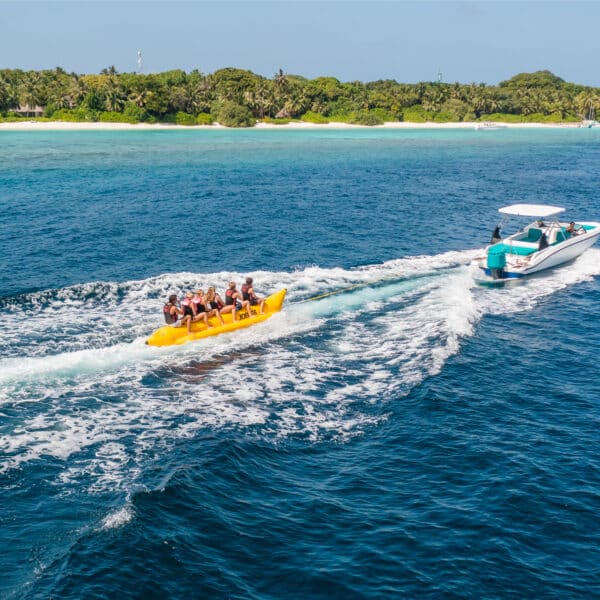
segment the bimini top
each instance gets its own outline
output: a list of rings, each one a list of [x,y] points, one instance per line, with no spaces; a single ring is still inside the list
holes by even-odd
[[[564,212],[565,208],[550,205],[530,204],[517,204],[505,207],[499,209],[499,212],[505,214],[518,216],[533,217],[548,218],[558,214]]]

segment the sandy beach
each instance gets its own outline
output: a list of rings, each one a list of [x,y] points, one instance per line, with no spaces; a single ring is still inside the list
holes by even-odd
[[[136,124],[101,122],[75,122],[53,121],[49,122],[33,121],[24,121],[22,122],[8,122],[0,123],[0,131],[45,131],[118,130],[181,130],[193,129],[202,130],[229,129],[219,124],[188,126],[165,124],[154,124],[142,123]],[[407,122],[387,122],[382,125],[371,126],[355,125],[338,122],[319,124],[296,121],[287,124],[257,123],[253,129],[275,129],[280,130],[303,129],[442,129],[474,129],[478,123],[474,122],[440,123],[430,122],[423,123]],[[514,129],[566,128],[578,128],[580,123],[499,123],[503,127]]]

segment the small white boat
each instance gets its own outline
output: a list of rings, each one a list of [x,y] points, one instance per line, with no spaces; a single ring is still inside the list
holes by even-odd
[[[485,249],[485,254],[474,259],[472,263],[480,269],[481,277],[476,277],[479,283],[501,282],[507,280],[520,278],[567,263],[577,257],[594,244],[600,235],[600,222],[579,221],[574,224],[574,233],[568,231],[570,223],[559,221],[556,217],[566,210],[558,206],[526,204],[517,204],[498,209],[503,216],[533,217],[537,219],[514,234],[504,238],[499,235],[502,223],[495,230],[492,239],[492,244]]]
[[[484,122],[480,123],[475,124],[475,130],[493,130],[506,129],[508,125],[499,124],[501,123],[489,122]]]

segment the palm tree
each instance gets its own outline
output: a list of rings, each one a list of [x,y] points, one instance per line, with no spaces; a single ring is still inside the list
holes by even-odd
[[[152,92],[147,89],[145,89],[140,86],[136,89],[132,89],[129,95],[128,99],[140,108],[144,108],[147,104],[151,96]]]
[[[484,88],[471,86],[469,92],[470,92],[470,96],[468,101],[476,117],[476,118],[480,118],[482,114],[489,113],[489,107],[488,96],[487,92]]]
[[[311,109],[310,110],[317,113],[324,114],[327,108],[327,104],[324,100],[320,98],[316,98],[312,103],[311,105]]]
[[[291,91],[284,105],[284,109],[291,119],[305,112],[308,102],[308,98],[300,89],[291,90]]]
[[[176,85],[168,88],[168,99],[170,107],[175,111],[191,112],[192,110],[191,102],[187,86],[183,85]]]
[[[284,91],[288,87],[289,83],[287,76],[280,67],[278,72],[274,75],[273,80],[276,89],[280,91]]]
[[[41,82],[39,73],[35,72],[28,72],[21,83],[19,90],[19,100],[21,104],[26,111],[27,116],[34,112],[35,108],[43,103],[42,97]]]
[[[66,88],[61,82],[55,81],[51,86],[49,90],[48,97],[49,101],[55,104],[58,109],[71,108],[73,107],[73,101]]]
[[[69,93],[70,97],[75,105],[79,105],[86,96],[88,92],[88,87],[85,82],[81,77],[76,76],[72,81],[70,86]]]
[[[490,113],[495,113],[500,112],[501,106],[500,99],[497,94],[497,92],[490,92],[487,97],[487,108]]]
[[[401,85],[398,90],[394,95],[396,100],[400,105],[400,107],[405,108],[412,106],[420,102],[420,97],[418,91],[415,87],[407,85]]]
[[[108,79],[102,91],[103,93],[105,106],[108,111],[115,112],[120,112],[126,103],[127,97],[125,92],[118,81],[114,76]]]
[[[569,103],[567,98],[564,94],[558,93],[554,93],[549,97],[548,107],[550,114],[558,114],[562,120],[567,116],[569,110]]]
[[[370,95],[365,85],[361,81],[356,81],[345,85],[348,93],[348,97],[352,103],[356,105],[357,108],[365,110],[373,107],[372,104],[373,94]],[[388,96],[382,91],[378,91],[377,93],[383,98]]]
[[[276,103],[278,107],[282,107],[285,103],[288,98],[289,85],[289,81],[286,75],[281,68],[273,77],[273,90]]]
[[[260,82],[255,88],[244,92],[244,101],[257,117],[262,119],[266,116],[272,116],[277,110],[277,106],[272,85],[266,80]]]
[[[188,84],[187,93],[189,100],[191,109],[193,113],[210,112],[210,107],[214,99],[214,95],[211,90],[208,82],[206,76],[201,76],[201,77],[193,80]]]
[[[579,115],[584,120],[589,119],[594,110],[598,107],[599,101],[598,95],[591,90],[587,89],[578,94],[575,99],[575,105]]]
[[[264,80],[256,87],[256,101],[260,112],[263,116],[267,115],[272,116],[277,112],[277,105],[273,86],[270,81]]]
[[[455,82],[455,83],[451,85],[450,94],[450,98],[463,101],[464,99],[465,101],[465,95],[463,91],[462,86],[457,82]]]
[[[423,109],[429,112],[440,112],[441,107],[445,100],[445,96],[444,91],[440,86],[435,85],[428,88],[423,95],[422,99],[422,103]]]
[[[257,102],[256,94],[255,90],[246,90],[243,94],[243,100],[246,106],[250,108],[256,116],[257,112],[259,118],[264,118],[264,112],[262,115]]]
[[[0,111],[6,110],[9,106],[9,85],[7,81],[0,75]]]

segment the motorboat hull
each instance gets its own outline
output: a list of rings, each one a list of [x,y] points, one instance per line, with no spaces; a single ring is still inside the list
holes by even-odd
[[[554,268],[574,260],[593,245],[600,235],[600,224],[594,223],[588,223],[596,227],[585,233],[569,239],[560,243],[535,252],[528,257],[514,256],[507,256],[507,265],[502,269],[492,269],[487,266],[487,256],[476,258],[474,262],[485,277],[482,281],[486,283],[497,281],[520,279],[539,272]]]

